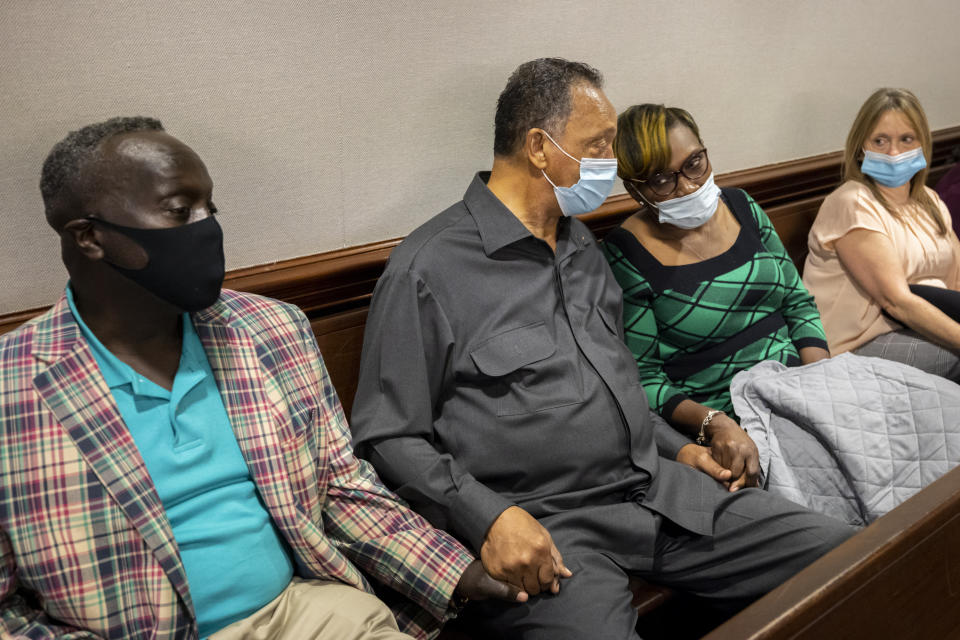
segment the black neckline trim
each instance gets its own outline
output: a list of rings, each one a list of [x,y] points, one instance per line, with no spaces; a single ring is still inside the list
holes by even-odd
[[[652,255],[632,233],[619,226],[609,232],[603,241],[616,246],[624,256],[643,276],[654,290],[660,293],[668,289],[689,295],[704,281],[711,280],[740,266],[751,260],[761,246],[759,230],[744,192],[730,188],[721,189],[721,196],[741,226],[737,238],[731,247],[717,256],[693,264],[672,266],[664,265]]]

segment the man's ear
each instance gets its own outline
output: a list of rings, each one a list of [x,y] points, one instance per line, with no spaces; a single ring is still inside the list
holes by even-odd
[[[547,166],[547,162],[544,151],[544,145],[547,139],[542,129],[537,128],[533,128],[527,131],[524,143],[524,151],[529,163],[538,170],[544,170]]]
[[[94,223],[88,219],[84,218],[76,218],[66,223],[61,230],[61,235],[70,238],[81,254],[91,260],[98,260],[102,259],[104,255],[104,251],[95,232]]]

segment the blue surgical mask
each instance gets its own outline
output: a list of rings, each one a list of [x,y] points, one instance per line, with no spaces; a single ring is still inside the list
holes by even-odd
[[[550,135],[544,132],[548,139],[563,153],[580,164],[580,178],[578,182],[570,187],[559,187],[542,171],[543,175],[553,187],[560,209],[565,216],[573,216],[591,212],[600,206],[608,196],[616,179],[617,163],[615,159],[584,158],[579,161],[568,153],[554,141]]]
[[[893,156],[881,153],[864,150],[864,157],[861,164],[861,172],[872,178],[878,183],[887,187],[899,187],[909,182],[915,174],[925,168],[927,164],[922,147],[918,147],[912,150]]]
[[[694,192],[684,196],[660,202],[654,205],[658,213],[659,222],[668,224],[685,229],[691,229],[699,227],[708,222],[717,210],[721,191],[715,184],[712,171],[704,184]]]

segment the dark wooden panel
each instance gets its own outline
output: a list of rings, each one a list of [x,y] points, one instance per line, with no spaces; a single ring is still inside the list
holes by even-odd
[[[346,414],[349,417],[358,383],[361,351],[367,311],[365,307],[318,318],[311,321],[311,326],[316,336],[323,358]]]
[[[667,587],[651,584],[643,581],[639,581],[630,587],[634,590],[631,605],[637,610],[638,616],[643,616],[657,609],[674,597],[676,592]]]
[[[364,327],[367,313],[367,305],[354,309],[316,317],[311,322],[326,363],[348,417],[356,390]],[[809,228],[816,216],[822,197],[818,196],[770,208],[768,212],[777,231],[798,268],[802,272],[807,249],[806,239]]]
[[[402,239],[391,239],[344,249],[235,270],[227,274],[225,287],[252,292],[297,304],[312,319],[366,306],[391,250]],[[737,186],[745,189],[769,212],[776,226],[776,209],[782,205],[824,196],[840,183],[840,153],[836,152],[718,175],[717,182],[722,186]],[[599,238],[637,210],[636,203],[626,194],[611,196],[597,211],[581,217]],[[935,180],[953,164],[951,154],[960,144],[960,125],[935,132],[931,176]],[[0,333],[10,330],[45,309],[41,308],[0,315]]]
[[[771,220],[777,233],[801,274],[808,251],[807,238],[811,226],[817,214],[824,197],[819,195],[769,208],[767,213]]]
[[[873,638],[960,638],[960,467],[953,470],[706,636],[704,640],[801,640]]]
[[[0,335],[15,329],[32,318],[46,311],[49,307],[45,306],[37,308],[0,315]]]
[[[311,318],[365,305],[368,301],[377,280],[381,275],[390,252],[402,239],[392,239],[289,260],[231,271],[225,280],[224,287],[259,294],[296,304]]]

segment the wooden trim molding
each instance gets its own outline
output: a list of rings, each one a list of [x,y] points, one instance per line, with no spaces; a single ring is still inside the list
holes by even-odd
[[[296,304],[312,319],[366,306],[391,251],[403,238],[396,238],[343,249],[230,271],[225,280],[225,287],[259,294]],[[799,202],[809,203],[826,195],[840,183],[841,151],[718,175],[717,182],[720,186],[736,186],[744,189],[774,217],[773,209],[789,206]],[[599,238],[637,210],[636,202],[625,193],[610,197],[597,211],[581,217]],[[933,183],[955,163],[952,154],[960,145],[960,126],[935,131],[930,176]],[[12,329],[47,309],[43,307],[0,315],[0,334]]]
[[[45,306],[11,313],[0,316],[0,335],[8,332],[18,327],[29,320],[47,310],[50,306]]]
[[[379,242],[231,272],[225,286],[280,299],[297,304],[312,318],[368,304],[377,279],[382,272],[389,253],[403,238],[398,238]],[[766,210],[824,197],[840,184],[842,152],[833,152],[719,175],[716,182],[722,187],[735,186],[745,189]],[[627,193],[612,196],[596,211],[581,217],[599,238],[639,208]],[[953,165],[952,152],[960,146],[960,125],[935,132],[930,174],[932,182],[938,179]]]
[[[224,284],[226,288],[250,292],[282,300],[297,305],[312,318],[366,305],[392,249],[401,242],[402,237],[283,261],[276,263],[235,270],[228,273]]]

